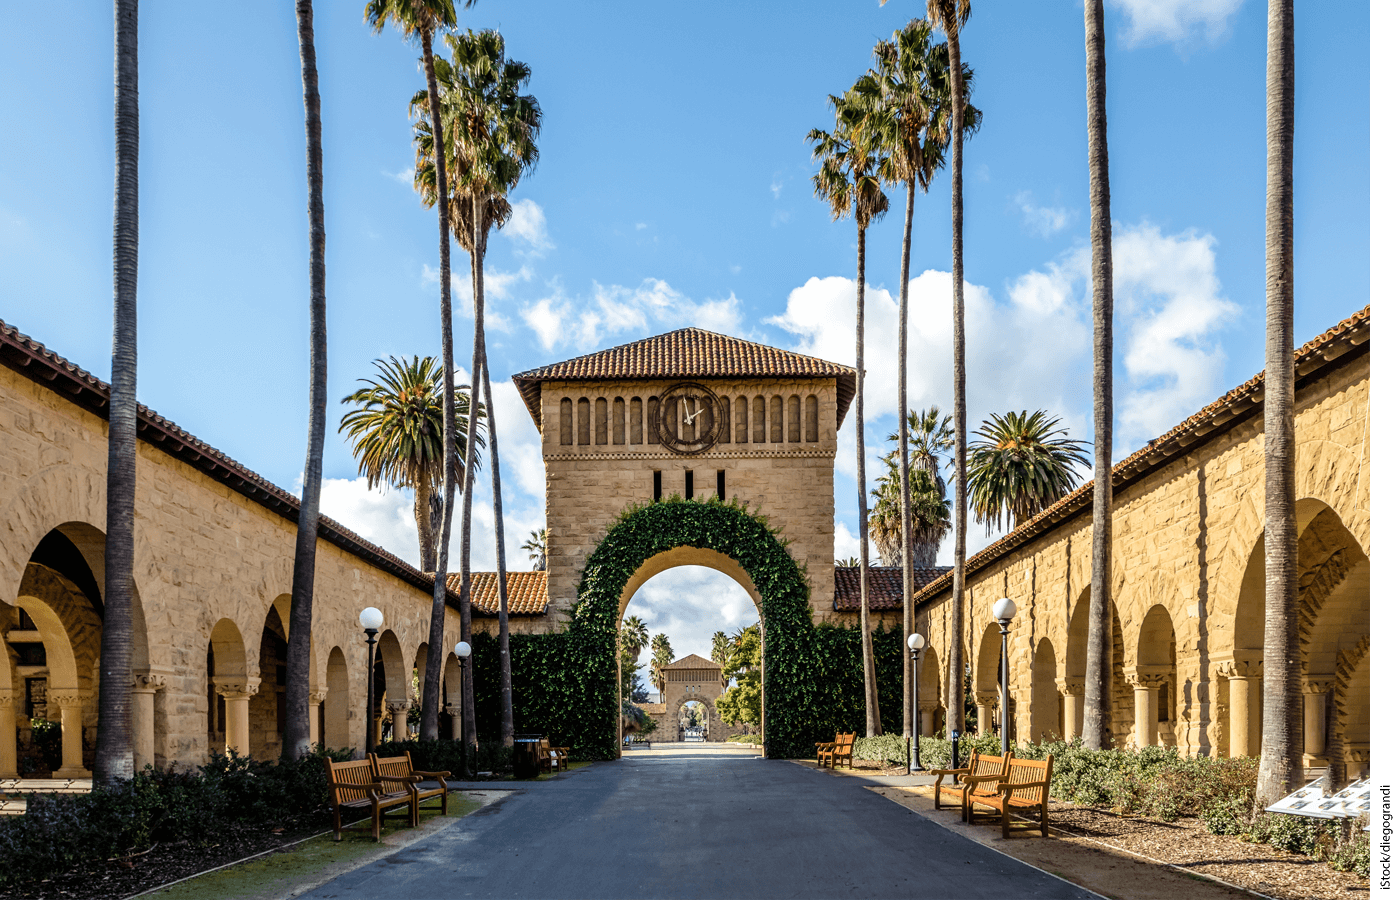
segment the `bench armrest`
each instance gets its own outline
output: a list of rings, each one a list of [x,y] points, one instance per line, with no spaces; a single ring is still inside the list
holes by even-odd
[[[998,774],[999,775],[965,775],[960,779],[964,784],[973,785],[985,782],[996,782],[1005,780],[1006,776]]]
[[[329,786],[333,788],[363,790],[372,794],[376,794],[381,792],[381,786],[376,783],[367,785],[329,780]]]
[[[925,770],[925,774],[930,775],[945,776],[952,775],[954,776],[968,773],[969,769],[966,767],[961,768],[945,769],[931,769]]]
[[[422,778],[445,778],[453,774],[449,771],[413,771],[411,775]]]

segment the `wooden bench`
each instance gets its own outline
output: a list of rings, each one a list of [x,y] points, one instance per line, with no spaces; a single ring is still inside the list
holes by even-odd
[[[543,755],[542,766],[548,768],[552,771],[567,771],[569,747],[552,747],[547,738],[541,740],[541,751]]]
[[[969,786],[967,779],[972,778],[983,780],[1004,777],[1011,754],[991,756],[973,749],[967,765],[962,767],[930,770],[927,774],[936,776],[934,796],[936,810],[941,808],[941,802],[946,791],[949,798],[955,800],[962,811],[962,817],[966,818],[965,796]],[[944,778],[949,778],[950,782],[945,785]]]
[[[973,805],[980,804],[1001,812],[1003,838],[1009,838],[1011,827],[1011,813],[1013,809],[1020,811],[1038,810],[1040,833],[1048,838],[1048,804],[1053,762],[1053,753],[1043,761],[1011,759],[1006,775],[995,784],[997,796],[987,796],[983,793],[969,794],[966,818],[970,825],[973,820]],[[1019,829],[1035,828],[1034,822],[1016,826]]]
[[[834,769],[838,763],[843,760],[848,768],[852,768],[852,757],[855,732],[850,733],[838,733],[835,741],[817,743],[817,760],[819,767],[827,765]]]
[[[371,759],[336,762],[325,760],[334,824],[334,841],[341,841],[342,823],[341,810],[366,809],[371,811],[372,835],[376,843],[380,838],[381,822],[386,810],[405,805],[411,821],[416,825],[416,797],[406,784],[402,789],[388,785],[375,777]]]
[[[962,822],[972,822],[972,798],[998,798],[997,785],[1004,781],[1015,757],[1015,749],[992,757],[990,753],[978,753],[973,749],[972,759],[966,761],[970,770],[968,774],[958,775],[958,780],[962,786]]]
[[[414,796],[412,807],[412,822],[415,828],[419,824],[423,801],[436,797],[440,798],[440,813],[446,814],[448,788],[445,779],[451,776],[451,771],[421,771],[414,767],[410,751],[398,757],[386,757],[370,754],[376,777],[385,784],[405,784]]]

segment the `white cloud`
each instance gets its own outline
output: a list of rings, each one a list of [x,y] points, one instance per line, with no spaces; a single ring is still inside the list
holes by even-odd
[[[470,321],[474,319],[473,288],[471,281],[470,266],[452,272],[450,278],[452,292],[458,303],[457,313]],[[505,299],[492,293],[492,271],[489,266],[484,280],[486,291],[485,313],[486,325],[489,329],[509,332],[513,331],[513,323],[507,315],[502,314],[493,300]],[[424,263],[421,272],[421,282],[423,286],[437,290],[439,283],[439,270]],[[504,283],[508,286],[515,279],[507,277]],[[503,283],[499,280],[495,283],[498,287]],[[470,338],[465,346],[470,347]]]
[[[385,175],[403,184],[412,186],[414,181],[415,167],[411,164],[401,170],[393,173],[385,172]]]
[[[732,293],[726,298],[695,302],[660,279],[646,279],[636,288],[594,283],[591,295],[585,299],[569,298],[556,283],[552,294],[524,307],[523,317],[545,349],[552,350],[557,346],[568,346],[583,351],[595,350],[605,339],[611,341],[644,336],[659,330],[690,326],[731,334],[739,332],[742,322],[741,301]]]
[[[503,272],[496,269],[488,263],[483,278],[484,287],[488,300],[504,300],[513,298],[513,288],[517,282],[525,283],[533,280],[533,272],[529,266],[524,266],[513,272]]]
[[[523,252],[533,256],[539,256],[554,248],[547,231],[546,217],[541,207],[532,200],[522,198],[513,202],[513,211],[511,217],[501,229],[502,235],[524,249],[516,252]]]
[[[1229,17],[1243,5],[1243,0],[1110,0],[1110,5],[1118,7],[1126,14],[1128,21],[1123,33],[1123,38],[1128,46],[1164,42],[1181,45],[1202,40],[1208,43],[1218,41],[1227,32]]]
[[[784,183],[782,179],[775,175],[770,184],[770,190],[772,193],[775,200],[780,199],[781,192],[784,185]]]
[[[1127,314],[1116,319],[1127,326],[1126,350],[1121,356],[1132,389],[1125,395],[1118,393],[1116,442],[1125,452],[1170,429],[1219,394],[1225,353],[1215,334],[1239,312],[1238,307],[1220,294],[1221,286],[1215,274],[1215,238],[1191,230],[1165,237],[1157,226],[1146,223],[1116,230],[1114,245],[1115,309]]]
[[[352,479],[323,478],[319,511],[414,566],[420,563],[414,514],[412,493],[381,488],[370,490],[365,476]]]
[[[1016,193],[1015,202],[1021,211],[1023,224],[1027,229],[1043,238],[1047,238],[1066,227],[1070,219],[1070,212],[1062,207],[1050,207],[1035,205],[1031,191],[1026,190]]]

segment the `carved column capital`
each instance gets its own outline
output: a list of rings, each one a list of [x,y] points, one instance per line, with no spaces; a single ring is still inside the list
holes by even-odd
[[[217,693],[226,699],[233,700],[241,699],[246,700],[257,694],[260,686],[260,678],[236,677],[215,677],[213,681]]]
[[[1227,678],[1241,678],[1254,679],[1262,676],[1262,660],[1237,659],[1218,663],[1216,667],[1217,674]]]
[[[48,699],[50,703],[55,704],[61,709],[81,706],[83,699],[81,693],[76,691],[56,691],[48,693]]]
[[[0,710],[9,709],[13,709],[15,703],[18,698],[11,693],[0,694]]]
[[[316,691],[314,690],[309,693],[309,704],[319,704],[324,701],[327,695],[327,690],[322,690]]]
[[[1170,673],[1170,667],[1154,666],[1137,666],[1125,672],[1125,680],[1136,690],[1158,689],[1168,680]]]
[[[999,697],[999,691],[994,690],[992,691],[976,691],[974,694],[975,701],[978,706],[990,706],[996,703]]]
[[[462,706],[454,704],[448,704],[443,708],[449,715],[454,717],[462,715]]]
[[[134,693],[151,693],[163,689],[167,686],[167,677],[163,674],[144,672],[133,672],[131,688]]]
[[[1085,679],[1081,677],[1074,678],[1066,677],[1062,677],[1055,680],[1057,688],[1062,694],[1074,696],[1082,696],[1085,691]]]
[[[1335,676],[1308,676],[1303,683],[1303,694],[1324,694],[1331,690],[1335,684]]]
[[[386,702],[386,707],[388,711],[395,714],[406,713],[410,710],[412,705],[410,701],[404,700],[392,700]]]

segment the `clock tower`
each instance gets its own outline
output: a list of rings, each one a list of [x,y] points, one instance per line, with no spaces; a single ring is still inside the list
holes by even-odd
[[[518,374],[513,379],[540,432],[546,477],[546,525],[549,530],[549,628],[561,626],[574,602],[584,563],[612,523],[628,506],[666,497],[734,499],[766,517],[779,530],[795,560],[807,570],[815,622],[834,617],[834,465],[837,431],[855,395],[855,369],[827,361],[691,327]],[[655,570],[687,563],[673,560]]]

